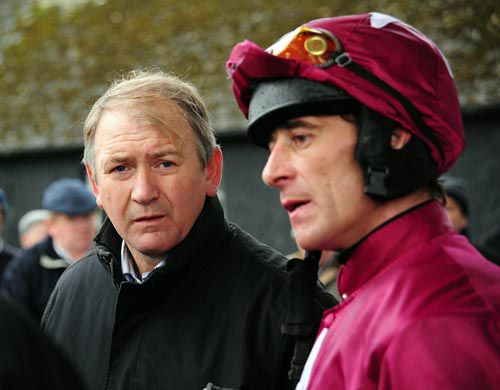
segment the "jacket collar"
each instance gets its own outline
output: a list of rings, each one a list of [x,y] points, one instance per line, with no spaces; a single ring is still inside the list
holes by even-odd
[[[401,214],[379,227],[348,251],[349,255],[348,262],[341,268],[338,279],[339,292],[342,296],[351,294],[365,284],[380,272],[404,254],[425,243],[437,236],[454,231],[442,206],[438,201],[434,201],[426,202]]]
[[[155,285],[159,283],[165,285],[166,278],[174,285],[187,278],[195,272],[209,255],[225,237],[229,230],[225,220],[222,207],[217,197],[211,198],[207,197],[203,208],[201,212],[187,237],[167,254],[168,259],[165,266],[154,270],[150,276],[142,285]],[[117,286],[124,281],[120,263],[120,253],[122,240],[109,219],[106,219],[101,229],[94,240],[94,248],[100,261],[112,275],[114,281]]]
[[[35,244],[39,251],[40,251],[51,258],[56,260],[60,260],[61,259],[59,255],[55,250],[53,244],[53,240],[51,236],[47,236],[46,238],[39,242],[40,243]]]

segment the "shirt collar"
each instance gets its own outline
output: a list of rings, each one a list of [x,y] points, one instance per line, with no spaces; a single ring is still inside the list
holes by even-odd
[[[383,269],[396,260],[402,255],[427,242],[434,237],[454,231],[442,206],[438,201],[434,200],[420,205],[405,212],[376,229],[353,247],[347,263],[341,267],[338,279],[338,286],[341,295],[349,295],[365,284]]]
[[[236,229],[226,222],[222,207],[217,197],[212,198],[207,197],[202,211],[186,238],[177,245],[169,250],[165,265],[169,272],[154,272],[148,276],[148,284],[154,291],[161,292],[172,289],[196,273],[203,264],[210,259],[211,253],[215,252],[221,243]],[[121,251],[123,238],[118,233],[107,217],[99,232],[94,239],[94,249],[100,262],[104,264],[111,274],[115,285],[118,289],[124,278],[121,265]]]
[[[121,251],[121,267],[124,278],[129,282],[141,284],[145,281],[152,271],[158,268],[162,267],[167,263],[163,260],[155,266],[153,270],[145,272],[140,275],[138,271],[132,256],[124,240],[122,240]]]

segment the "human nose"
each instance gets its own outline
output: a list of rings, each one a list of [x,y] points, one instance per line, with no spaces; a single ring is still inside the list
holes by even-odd
[[[156,181],[154,174],[147,169],[138,169],[136,173],[136,178],[132,192],[132,200],[140,204],[148,204],[154,200],[158,197],[158,189]]]
[[[292,177],[293,173],[293,168],[285,145],[278,141],[274,144],[262,173],[262,179],[267,186],[280,188],[286,181]]]

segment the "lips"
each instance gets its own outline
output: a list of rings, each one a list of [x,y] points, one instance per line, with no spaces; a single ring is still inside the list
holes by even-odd
[[[290,213],[294,212],[296,210],[300,207],[305,205],[309,203],[309,201],[303,200],[287,200],[282,202],[282,206]]]
[[[163,215],[153,215],[149,216],[145,216],[137,218],[134,219],[134,222],[140,222],[138,223],[145,222],[154,222],[158,221],[163,218]]]

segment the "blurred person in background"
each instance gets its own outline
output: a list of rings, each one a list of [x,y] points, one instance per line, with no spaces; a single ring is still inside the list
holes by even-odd
[[[18,223],[18,232],[20,244],[23,249],[27,249],[48,236],[48,222],[50,218],[50,212],[47,210],[39,209],[29,211],[22,216]]]
[[[51,183],[43,192],[42,207],[51,213],[47,222],[48,236],[40,242],[22,253],[12,261],[6,269],[3,276],[3,288],[11,297],[25,306],[36,319],[40,321],[47,302],[59,278],[69,265],[78,260],[91,250],[92,239],[96,233],[96,225],[95,216],[96,206],[95,197],[81,180],[64,178]]]
[[[7,196],[4,191],[0,187],[0,280],[2,276],[6,267],[19,252],[19,249],[7,244],[3,238],[4,227],[6,219],[8,208]]]
[[[500,269],[483,258],[465,237],[455,232],[443,207],[444,193],[437,179],[451,168],[466,145],[459,101],[449,65],[435,44],[415,28],[389,15],[372,13],[326,18],[309,22],[288,33],[266,50],[247,39],[234,47],[227,64],[238,106],[248,118],[248,135],[252,142],[269,150],[269,156],[261,176],[266,184],[279,190],[281,204],[287,211],[299,245],[307,251],[333,250],[339,252],[340,268],[338,282],[342,302],[324,313],[321,327],[297,388],[312,390],[341,389],[497,389],[500,381]]]
[[[464,181],[458,178],[450,176],[445,176],[443,179],[443,186],[445,193],[446,200],[445,209],[455,231],[458,233],[468,237],[468,233],[467,231],[469,220],[469,202]]]
[[[461,234],[468,238],[471,243],[479,250],[484,257],[496,264],[500,264],[500,230],[489,235],[485,240],[472,242],[468,232],[470,213],[470,205],[464,179],[451,176],[443,176],[443,186],[446,197],[445,209],[454,229],[457,233]]]
[[[340,264],[338,258],[338,253],[334,251],[323,250],[318,264],[319,268],[318,273],[318,277],[321,283],[325,286],[326,290],[330,293],[339,301],[341,301],[341,297],[339,293],[337,285],[337,281]]]

